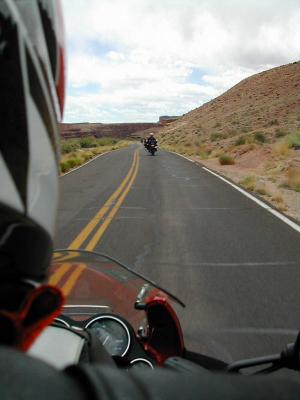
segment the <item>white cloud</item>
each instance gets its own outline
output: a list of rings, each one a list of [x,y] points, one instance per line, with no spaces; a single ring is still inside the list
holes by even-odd
[[[224,91],[243,78],[266,68],[293,61],[299,58],[300,42],[300,5],[298,0],[259,0],[246,0],[242,2],[237,0],[159,0],[63,0],[69,51],[68,73],[69,93],[66,107],[65,120],[74,121],[86,120],[107,122],[112,121],[120,122],[128,120],[137,121],[149,120],[156,121],[161,114],[179,114],[197,106]],[[194,68],[205,72],[200,82],[188,80]],[[85,85],[96,85],[100,87],[98,94],[84,93]],[[76,88],[81,89],[76,94]]]

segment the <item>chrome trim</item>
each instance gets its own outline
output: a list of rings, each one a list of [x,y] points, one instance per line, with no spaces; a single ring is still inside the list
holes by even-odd
[[[63,315],[70,316],[90,316],[94,315],[94,312],[90,311],[83,312],[79,312],[74,310],[73,312],[68,312]]]
[[[56,321],[61,323],[65,326],[69,328],[71,327],[69,323],[62,319],[57,317],[57,318],[54,319],[54,322],[56,322]]]
[[[130,363],[130,365],[132,365],[139,362],[142,362],[146,364],[152,369],[154,369],[154,367],[152,363],[148,360],[143,358],[139,358],[132,360]]]
[[[67,308],[84,308],[82,307],[87,308],[99,308],[104,309],[102,308],[109,309],[111,308],[109,306],[101,305],[65,305],[62,307]]]
[[[115,321],[119,323],[125,330],[127,335],[128,341],[127,346],[125,350],[121,356],[122,357],[128,352],[131,342],[131,337],[128,329],[124,322],[122,321],[118,318],[114,316],[108,315],[103,315],[96,317],[87,323],[84,327],[86,329],[95,322],[102,319],[110,319]]]
[[[84,331],[84,328],[74,325],[73,324],[71,328],[74,330],[79,331],[81,332]]]

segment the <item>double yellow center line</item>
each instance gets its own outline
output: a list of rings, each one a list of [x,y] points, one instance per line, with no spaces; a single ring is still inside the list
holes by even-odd
[[[116,214],[126,198],[136,178],[138,172],[140,160],[138,149],[134,153],[133,161],[130,170],[117,189],[108,199],[96,214],[71,243],[68,248],[74,250],[81,248],[91,251],[98,245],[101,239],[111,223]],[[62,288],[65,295],[69,295],[80,276],[86,267],[84,264],[79,264],[74,270]],[[71,266],[69,263],[63,263],[60,266],[49,279],[49,283],[53,285],[57,285],[69,270]]]

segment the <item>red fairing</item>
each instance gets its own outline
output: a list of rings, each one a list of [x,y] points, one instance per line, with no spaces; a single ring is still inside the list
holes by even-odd
[[[153,357],[155,358],[159,365],[162,365],[167,358],[177,356],[182,356],[185,348],[182,330],[179,320],[173,308],[166,297],[160,296],[155,296],[147,300],[145,310],[147,315],[149,327],[149,339],[144,345],[145,350]]]

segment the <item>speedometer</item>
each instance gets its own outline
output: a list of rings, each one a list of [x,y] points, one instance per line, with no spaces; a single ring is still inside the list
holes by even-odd
[[[129,348],[130,344],[130,334],[124,322],[118,318],[114,316],[100,316],[88,322],[88,324],[84,327],[93,331],[106,349],[110,355],[115,356],[124,356],[127,352]]]

